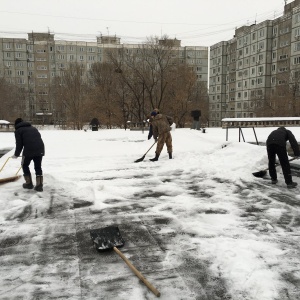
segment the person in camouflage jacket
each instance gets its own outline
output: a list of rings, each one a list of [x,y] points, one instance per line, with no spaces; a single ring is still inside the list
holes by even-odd
[[[150,159],[150,161],[157,161],[163,148],[164,144],[166,144],[168,153],[169,155],[169,159],[172,159],[172,154],[173,150],[172,143],[172,137],[170,132],[171,130],[171,126],[173,123],[173,118],[162,114],[158,114],[157,111],[153,111],[151,114],[152,121],[151,121],[153,133],[153,138],[157,141],[157,145],[154,158]]]

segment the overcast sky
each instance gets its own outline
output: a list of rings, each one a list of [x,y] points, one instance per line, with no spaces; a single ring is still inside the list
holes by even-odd
[[[210,46],[221,41],[228,40],[233,37],[235,28],[255,23],[259,23],[267,19],[273,19],[282,15],[284,8],[284,0],[217,0],[213,1],[193,0],[154,0],[150,1],[132,0],[113,0],[109,1],[97,0],[35,0],[17,1],[0,0],[0,37],[6,37],[27,38],[27,33],[32,31],[37,32],[48,32],[55,33],[55,39],[95,41],[95,36],[104,35],[116,35],[121,38],[121,43],[143,43],[147,37],[167,35],[171,38],[181,39],[181,45]],[[287,0],[288,4],[293,1]]]

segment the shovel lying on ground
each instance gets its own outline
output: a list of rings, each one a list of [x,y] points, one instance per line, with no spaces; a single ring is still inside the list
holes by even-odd
[[[157,142],[156,140],[154,143],[148,150],[141,158],[134,161],[135,163],[143,161],[146,155]]]
[[[21,166],[16,173],[15,176],[13,176],[5,178],[0,179],[0,184],[14,181],[21,177],[21,175],[18,175],[19,172],[22,167],[23,166]],[[7,159],[1,168],[0,171],[1,172],[5,166],[8,161],[11,157],[8,157]]]
[[[268,168],[265,169],[257,172],[251,173],[256,177],[260,177],[260,178],[264,177],[267,173],[267,171],[270,169]],[[292,161],[298,158],[295,157],[291,159],[288,161]],[[280,164],[278,163],[274,165],[276,166],[275,167],[279,166]]]
[[[123,254],[117,247],[122,247],[125,243],[117,226],[110,226],[105,228],[99,229],[95,229],[90,231],[91,238],[94,243],[95,248],[100,251],[104,251],[112,249],[122,258],[129,267],[142,282],[158,297],[160,297],[160,292],[150,283],[146,280],[143,276],[131,263]]]

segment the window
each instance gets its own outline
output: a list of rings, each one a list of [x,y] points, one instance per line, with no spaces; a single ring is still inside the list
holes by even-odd
[[[288,58],[288,56],[286,53],[285,55],[281,55],[279,56],[279,60],[283,60]]]
[[[81,46],[79,49],[80,52],[83,52],[84,50],[83,46],[82,48]]]
[[[283,41],[280,43],[280,47],[284,47],[289,45],[289,41]]]
[[[9,43],[8,43],[6,44],[5,45],[6,50],[7,49],[11,49],[11,47]]]
[[[24,76],[24,71],[18,70],[17,73],[18,76]]]
[[[298,42],[294,44],[294,51],[300,51],[300,42]]]
[[[57,50],[60,51],[64,51],[64,46],[60,45],[62,46],[57,46]]]
[[[82,61],[84,60],[84,57],[83,56],[79,56],[79,60]]]
[[[23,78],[17,78],[17,84],[25,84],[25,79]]]
[[[11,57],[11,53],[10,52],[6,52],[6,57],[9,58]]]
[[[22,49],[22,45],[21,44],[17,44],[15,45],[16,49]]]
[[[263,49],[264,47],[264,42],[260,42],[259,45],[258,43],[259,49]]]
[[[264,35],[264,29],[260,29],[262,30],[259,30],[259,37],[263,37]]]

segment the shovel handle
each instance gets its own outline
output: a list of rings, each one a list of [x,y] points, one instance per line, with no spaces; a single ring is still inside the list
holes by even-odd
[[[8,161],[11,157],[8,157],[0,170],[0,173],[2,171]]]
[[[114,247],[113,248],[113,249],[125,262],[129,267],[141,281],[143,281],[144,284],[158,297],[160,297],[160,292],[150,283],[146,280],[143,276],[131,263],[123,254],[118,248]]]
[[[145,157],[146,155],[152,148],[157,142],[156,140],[144,155]]]

